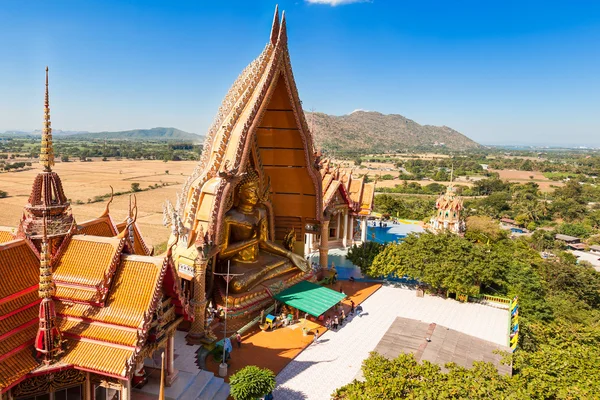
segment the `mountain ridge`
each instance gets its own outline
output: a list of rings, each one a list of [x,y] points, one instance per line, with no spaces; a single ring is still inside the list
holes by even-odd
[[[332,151],[352,153],[385,152],[421,147],[443,146],[453,150],[465,150],[483,147],[463,134],[447,126],[422,125],[399,114],[385,114],[375,111],[356,110],[349,114],[338,116],[317,112],[305,112],[309,124],[312,128],[316,145],[327,151]]]
[[[53,131],[53,136],[57,139],[81,140],[92,139],[108,139],[113,140],[117,139],[126,140],[141,140],[145,139],[166,140],[189,140],[201,142],[204,140],[204,137],[196,134],[187,132],[171,127],[156,127],[148,129],[138,129],[119,131],[106,131],[98,132],[76,131],[63,131],[59,130]],[[32,132],[18,131],[7,131],[0,135],[17,136],[41,136],[41,131],[37,130]]]

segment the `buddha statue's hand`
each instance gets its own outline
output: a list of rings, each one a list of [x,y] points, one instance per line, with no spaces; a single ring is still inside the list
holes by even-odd
[[[304,272],[308,272],[310,269],[310,267],[307,261],[301,256],[297,254],[290,251],[288,254],[288,257],[296,267],[300,269]]]

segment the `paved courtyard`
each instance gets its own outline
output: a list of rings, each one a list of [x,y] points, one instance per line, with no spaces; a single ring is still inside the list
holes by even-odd
[[[428,323],[434,323],[484,340],[502,345],[507,345],[508,319],[508,311],[471,303],[464,303],[428,296],[417,299],[415,290],[389,286],[383,286],[363,303],[364,311],[362,317],[355,317],[347,323],[338,331],[328,331],[321,336],[319,342],[308,347],[284,368],[277,376],[277,387],[274,393],[276,399],[329,399],[332,392],[337,388],[352,381],[360,371],[361,363],[376,346],[397,317],[409,318]]]

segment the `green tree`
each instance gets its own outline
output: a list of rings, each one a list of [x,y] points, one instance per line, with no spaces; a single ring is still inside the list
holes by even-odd
[[[254,365],[250,365],[243,368],[230,377],[231,395],[235,400],[254,400],[260,398],[273,391],[276,383],[275,378],[275,374],[270,370],[266,368],[260,368]]]
[[[358,245],[353,245],[348,251],[346,258],[352,262],[355,265],[359,267],[363,275],[368,275],[369,269],[374,259],[386,246],[373,241],[368,241]]]

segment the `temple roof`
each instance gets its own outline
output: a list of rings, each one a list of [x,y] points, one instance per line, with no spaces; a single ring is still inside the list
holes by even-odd
[[[437,199],[436,204],[436,208],[439,210],[458,211],[462,210],[463,206],[463,201],[461,197],[456,195],[456,194],[451,183],[447,188],[446,192]]]
[[[323,201],[323,208],[324,210],[331,205],[331,201],[335,198],[335,193],[339,191],[340,195],[347,203],[351,212],[360,215],[370,215],[373,207],[373,203],[375,187],[375,183],[365,183],[363,177],[359,178],[353,178],[351,172],[347,173],[342,173],[339,168],[332,166],[329,160],[325,159],[320,162],[320,173],[322,177]]]
[[[173,288],[176,277],[170,257],[157,257],[123,254],[123,243],[125,239],[75,235],[70,238],[54,269],[54,274],[57,290],[54,299],[57,316],[57,324],[63,336],[68,342],[67,349],[57,361],[57,365],[65,366],[69,365],[115,376],[124,376],[146,339],[153,312],[164,295],[171,296],[177,304],[187,310],[185,300]],[[3,278],[3,283],[0,287],[0,380],[0,390],[7,387],[40,365],[32,356],[34,339],[38,328],[38,305],[40,301],[37,293],[39,268],[39,259],[29,243],[22,239],[0,244],[0,274]],[[99,290],[107,295],[104,302],[98,302],[97,294]]]
[[[119,233],[111,217],[107,215],[108,216],[103,216],[78,224],[77,231],[79,234],[99,236],[110,237],[115,236]]]
[[[0,226],[0,243],[11,241],[15,239],[15,235],[16,229],[13,228]]]
[[[100,217],[76,226],[57,174],[52,171],[53,155],[48,103],[46,97],[44,134],[42,140],[41,162],[45,169],[36,178],[19,230],[0,227],[0,377],[0,394],[32,373],[44,372],[57,368],[73,367],[121,378],[129,373],[149,338],[154,339],[158,333],[152,328],[156,310],[163,297],[168,297],[175,312],[189,318],[191,314],[187,301],[181,295],[170,251],[163,257],[152,257],[133,218],[128,222],[133,232],[133,243],[125,232],[120,234],[110,216],[108,206]],[[173,313],[172,318],[165,321],[166,327],[176,327],[181,319]],[[62,337],[68,343],[61,353],[55,340]],[[47,329],[55,323],[58,330]],[[49,240],[55,240],[49,250]],[[52,343],[51,351],[45,343]],[[55,336],[44,336],[51,332]]]
[[[291,216],[285,213],[294,207],[299,211],[291,217],[315,221],[322,219],[322,202],[314,200],[321,195],[321,182],[315,163],[313,142],[303,111],[292,72],[287,42],[287,31],[285,13],[280,17],[276,8],[269,40],[260,55],[243,70],[228,92],[207,135],[200,162],[184,186],[175,206],[165,210],[165,217],[180,237],[187,239],[179,241],[177,253],[180,254],[192,246],[200,232],[208,237],[206,241],[220,243],[221,220],[237,183],[250,165],[257,170],[264,188],[270,180],[270,194],[274,218]],[[169,242],[176,242],[174,234]],[[286,154],[284,162],[279,158]]]

